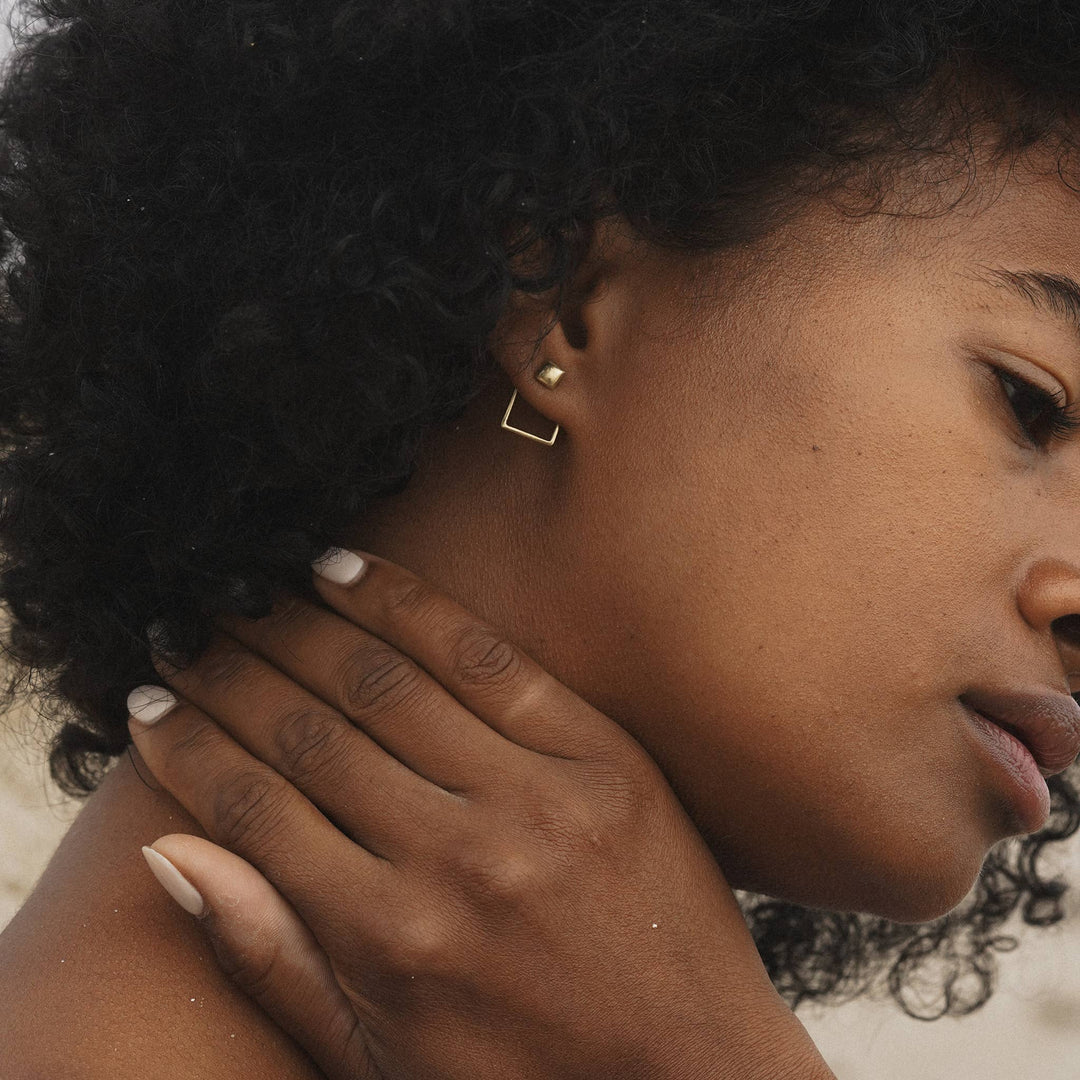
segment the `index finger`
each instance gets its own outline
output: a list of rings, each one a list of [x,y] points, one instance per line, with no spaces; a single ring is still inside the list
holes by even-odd
[[[564,758],[588,758],[614,737],[626,738],[621,728],[550,674],[495,627],[483,621],[412,572],[388,560],[362,552],[333,547],[314,563],[315,587],[326,602],[345,617],[382,638],[419,664],[475,715],[512,742],[545,755]]]

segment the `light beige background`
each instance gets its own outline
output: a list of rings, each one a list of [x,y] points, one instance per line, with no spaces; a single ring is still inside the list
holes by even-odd
[[[6,926],[45,867],[82,804],[66,797],[53,784],[44,761],[45,749],[36,745],[18,717],[0,718],[0,928]],[[0,623],[0,632],[7,630]]]
[[[891,1002],[879,1004],[860,1001],[829,1009],[804,1005],[798,1014],[840,1080],[1036,1080],[1078,1080],[1080,1076],[1080,896],[1069,895],[1067,921],[1049,929],[1014,928],[1022,943],[1014,953],[1000,955],[1000,987],[983,1010],[967,1018],[924,1023],[906,1018]],[[81,804],[65,798],[49,780],[41,750],[30,733],[18,731],[10,718],[7,730],[0,731],[0,929],[8,923],[48,861]],[[1053,863],[1080,885],[1080,835],[1069,842],[1069,852]]]

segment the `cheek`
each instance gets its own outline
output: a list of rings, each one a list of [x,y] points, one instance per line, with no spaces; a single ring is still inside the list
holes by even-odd
[[[819,416],[745,440],[668,440],[670,458],[657,454],[653,475],[646,466],[625,529],[608,537],[622,566],[648,567],[640,581],[623,581],[611,597],[615,625],[634,627],[633,639],[620,642],[621,717],[659,762],[700,827],[725,849],[725,869],[782,892],[808,888],[823,905],[881,908],[887,901],[870,886],[885,883],[897,904],[890,917],[959,903],[993,838],[975,813],[975,784],[957,780],[964,752],[951,704],[971,670],[964,658],[974,607],[973,579],[985,570],[986,521],[971,508],[987,505],[978,487],[988,482],[970,433],[929,414],[919,418],[914,402],[894,408],[894,422],[856,428]],[[919,883],[909,899],[896,892],[902,882]]]
[[[830,342],[827,352],[800,362],[813,373],[804,392],[786,385],[788,407],[767,426],[725,445],[723,458],[699,446],[689,470],[703,476],[696,505],[683,508],[732,568],[720,587],[737,642],[774,642],[777,663],[803,670],[808,662],[831,681],[867,683],[924,699],[927,688],[942,685],[943,664],[992,610],[999,616],[1019,549],[1030,540],[1031,484],[997,413],[988,407],[983,384],[945,326],[926,317],[916,325],[899,323],[895,341],[877,345],[847,338]],[[944,671],[944,680],[971,678],[969,656]],[[684,560],[701,564],[705,550],[688,544]]]
[[[653,643],[676,665],[699,663],[710,684],[722,677],[728,694],[740,688],[777,706],[793,701],[830,709],[865,703],[870,692],[916,703],[943,691],[942,657],[955,647],[971,613],[973,576],[985,564],[988,544],[986,508],[993,478],[976,446],[945,442],[948,418],[918,415],[915,388],[910,403],[894,402],[890,423],[880,413],[861,427],[834,421],[824,409],[792,412],[800,418],[741,439],[669,437],[616,500],[635,509],[606,540],[620,549],[622,566],[648,566],[648,573],[621,594],[632,609],[621,613],[636,626],[653,628]]]

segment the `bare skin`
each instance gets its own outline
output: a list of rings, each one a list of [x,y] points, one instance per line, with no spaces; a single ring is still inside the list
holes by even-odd
[[[1056,177],[1020,170],[985,181],[977,200],[939,217],[847,219],[823,205],[782,233],[742,282],[654,254],[625,255],[570,326],[555,329],[517,388],[543,415],[532,429],[546,435],[556,421],[564,430],[550,449],[508,433],[492,450],[491,422],[509,398],[498,386],[448,435],[432,444],[422,477],[347,540],[407,565],[510,632],[543,666],[632,733],[654,757],[712,847],[732,885],[822,907],[873,912],[905,923],[935,919],[964,899],[990,846],[1025,831],[994,768],[976,753],[958,695],[975,686],[1068,693],[1080,642],[1054,621],[1080,613],[1080,439],[1039,450],[1026,444],[990,363],[1080,400],[1080,343],[1075,329],[1005,288],[976,279],[978,264],[1080,276],[1080,200]],[[531,375],[546,360],[568,371],[555,390],[546,390]],[[504,344],[497,355],[510,371],[528,352]],[[523,315],[510,332],[524,340],[543,316]]]
[[[0,936],[0,979],[9,1005],[0,1024],[0,1042],[5,1047],[4,1074],[14,1080],[45,1080],[50,1077],[168,1080],[179,1075],[221,1080],[252,1075],[253,1067],[264,1075],[299,1080],[318,1080],[322,1075],[304,1051],[220,971],[206,937],[190,917],[167,898],[147,870],[139,848],[172,830],[205,837],[199,823],[153,778],[136,751],[121,758],[79,814],[30,897]]]
[[[510,635],[549,671],[633,734],[656,760],[734,885],[831,908],[872,911],[906,922],[935,918],[964,898],[990,846],[1022,830],[997,773],[977,755],[957,695],[974,686],[1066,691],[1080,652],[1055,621],[1080,612],[1080,439],[1042,451],[1026,444],[988,362],[1080,399],[1080,348],[1075,331],[1018,296],[971,277],[975,264],[1080,276],[1080,202],[1056,177],[1020,170],[985,182],[977,201],[938,218],[848,218],[822,203],[743,260],[661,255],[611,228],[586,302],[567,311],[528,370],[518,373],[544,306],[510,312],[491,348],[525,400],[542,413],[535,430],[563,429],[550,449],[498,429],[512,382],[497,379],[454,426],[432,433],[415,482],[340,542],[381,554],[413,570]],[[198,1076],[317,1075],[299,1052],[217,971],[197,930],[149,878],[138,847],[169,831],[205,835],[166,792],[149,792],[125,758],[91,800],[33,897],[0,940],[0,968],[26,1004],[13,1022],[37,1041],[45,1029],[68,1075],[164,1077],[198,1067]],[[568,372],[556,390],[545,390],[531,375],[547,359]],[[199,986],[214,1009],[196,1009],[176,987]],[[61,942],[73,970],[57,973]]]

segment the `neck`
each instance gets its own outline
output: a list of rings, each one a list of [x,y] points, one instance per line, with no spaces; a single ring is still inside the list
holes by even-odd
[[[422,445],[415,473],[405,491],[374,503],[365,515],[340,537],[340,543],[395,561],[446,593],[479,618],[499,627],[550,671],[563,665],[547,619],[558,611],[552,599],[567,562],[556,535],[560,516],[552,512],[561,497],[555,486],[560,472],[546,456],[560,451],[558,443],[549,448],[499,428],[512,389],[506,380],[494,380],[455,421],[429,430]],[[544,430],[545,418],[537,418],[537,430]],[[517,408],[528,416],[519,396]]]

